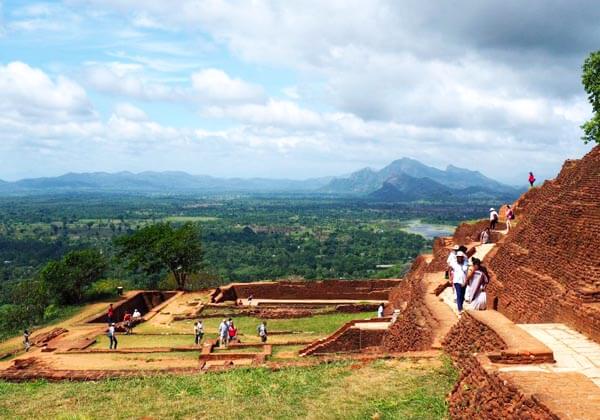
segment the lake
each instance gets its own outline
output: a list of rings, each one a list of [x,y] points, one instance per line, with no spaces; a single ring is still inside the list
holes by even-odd
[[[456,227],[449,225],[441,225],[422,222],[421,220],[417,219],[415,220],[411,220],[404,223],[402,229],[407,232],[411,233],[418,234],[428,239],[432,239],[439,236],[452,236]]]

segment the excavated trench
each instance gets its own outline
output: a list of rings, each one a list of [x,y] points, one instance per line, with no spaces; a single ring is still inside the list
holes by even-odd
[[[126,312],[132,313],[136,308],[143,316],[149,312],[155,307],[175,296],[178,292],[171,291],[167,292],[163,291],[141,291],[126,299],[113,305],[114,306],[114,319],[121,320]],[[105,312],[100,315],[87,321],[87,323],[108,323],[108,318],[106,312]]]

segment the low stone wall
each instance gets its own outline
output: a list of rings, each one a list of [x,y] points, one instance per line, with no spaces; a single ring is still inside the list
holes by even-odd
[[[122,321],[126,312],[132,314],[135,309],[139,310],[142,316],[149,312],[152,308],[156,307],[177,294],[177,292],[149,291],[141,291],[136,293],[132,296],[113,305],[113,322]],[[88,321],[91,323],[108,323],[108,318],[106,312]]]
[[[459,322],[454,325],[442,343],[446,351],[452,356],[456,358],[467,357],[474,353],[491,352],[495,352],[506,349],[507,345],[504,342],[492,329],[470,316],[468,312],[464,312]]]
[[[473,356],[467,356],[454,360],[460,370],[460,376],[448,399],[450,418],[455,419],[484,419],[488,420],[505,419],[515,419],[558,420],[557,416],[552,413],[545,405],[533,398],[525,395],[513,385],[502,379],[495,373],[486,371],[479,359]]]
[[[429,349],[433,341],[433,334],[432,329],[428,322],[431,318],[423,299],[425,291],[422,279],[427,267],[427,263],[423,257],[419,255],[413,264],[410,271],[401,285],[394,289],[390,294],[390,301],[389,305],[391,310],[399,309],[401,312],[396,321],[385,332],[382,344],[383,349],[392,352],[400,352],[424,350]]]
[[[544,405],[533,399],[522,394],[516,387],[498,377],[495,372],[486,370],[483,365],[489,363],[489,359],[482,353],[501,354],[507,347],[504,341],[490,328],[465,312],[458,323],[451,330],[443,342],[444,349],[450,354],[455,364],[460,369],[460,377],[449,398],[450,414],[452,419],[499,419],[503,418],[526,419],[558,419]]]
[[[285,281],[271,282],[237,283],[217,288],[211,295],[211,302],[216,303],[245,299],[250,296],[257,299],[302,300],[387,300],[389,291],[398,284],[399,280],[326,280],[322,281]]]
[[[365,330],[358,328],[350,328],[334,340],[327,342],[315,349],[315,351],[310,353],[314,355],[332,353],[341,353],[358,352],[371,347],[379,347],[381,344],[385,330]]]

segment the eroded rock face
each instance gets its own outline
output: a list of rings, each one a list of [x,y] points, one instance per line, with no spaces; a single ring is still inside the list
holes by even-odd
[[[485,261],[492,275],[488,293],[488,303],[516,322],[563,322],[584,333],[596,341],[600,341],[600,260],[600,145],[596,147],[580,160],[566,162],[557,178],[529,191],[514,204],[518,222],[510,233],[488,256]]]

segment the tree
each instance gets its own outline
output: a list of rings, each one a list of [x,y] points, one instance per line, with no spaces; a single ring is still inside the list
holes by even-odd
[[[600,143],[600,50],[590,54],[586,59],[583,65],[582,83],[588,96],[588,99],[592,106],[593,115],[592,118],[581,126],[584,132],[583,139],[585,143],[592,142]]]
[[[101,278],[107,267],[107,262],[103,255],[98,251],[94,249],[88,249],[84,250],[71,251],[60,260],[48,262],[40,273],[40,278],[46,286],[51,296],[55,298],[60,304],[73,304],[82,302],[84,289],[91,284]]]
[[[166,268],[172,274],[179,290],[184,289],[190,275],[199,271],[202,267],[202,252],[199,226],[189,222],[175,229],[170,223],[158,223],[141,228],[130,235],[117,238],[115,242],[119,248],[119,256],[129,261],[130,269],[140,269],[149,274],[157,274]]]

